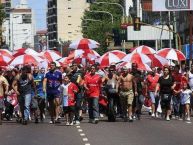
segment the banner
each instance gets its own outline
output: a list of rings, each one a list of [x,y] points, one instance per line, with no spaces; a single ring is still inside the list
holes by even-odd
[[[188,11],[193,10],[193,0],[152,0],[152,11]]]

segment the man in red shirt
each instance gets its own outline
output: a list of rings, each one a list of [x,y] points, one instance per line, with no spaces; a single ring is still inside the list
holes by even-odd
[[[146,91],[151,99],[152,104],[151,108],[152,106],[152,117],[155,117],[156,110],[158,105],[159,99],[156,95],[155,97],[155,92],[156,86],[158,82],[159,78],[159,76],[160,75],[156,74],[156,69],[154,68],[152,68],[152,72],[150,72],[146,79]]]
[[[93,65],[91,67],[90,74],[89,72],[86,76],[85,74],[85,82],[84,86],[86,90],[86,92],[88,99],[89,115],[89,122],[97,124],[99,120],[99,97],[102,83],[102,79],[100,75],[98,74],[96,74],[96,67],[97,66]]]

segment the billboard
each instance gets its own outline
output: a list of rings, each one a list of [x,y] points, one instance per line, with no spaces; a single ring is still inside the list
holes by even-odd
[[[193,10],[193,0],[159,0],[159,3],[158,0],[152,0],[152,8],[153,6],[152,10],[155,11],[188,11]]]
[[[134,30],[133,26],[128,26],[127,29],[127,40],[131,41],[140,40],[169,40],[171,38],[172,41],[173,37],[173,32],[170,32],[170,35],[169,32],[169,31],[168,26],[164,25],[163,26],[161,25],[157,25],[158,28],[157,28],[150,26],[146,26],[142,25],[140,31],[134,31]],[[171,24],[171,29],[173,29],[173,27]],[[165,31],[167,30],[168,28],[168,31]],[[164,30],[165,28],[166,30]]]

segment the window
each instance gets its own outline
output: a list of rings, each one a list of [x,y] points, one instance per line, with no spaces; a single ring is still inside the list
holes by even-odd
[[[71,34],[73,32],[68,32],[68,34]]]
[[[69,16],[67,17],[71,17],[73,16]]]
[[[31,23],[31,14],[23,14],[22,17],[22,23]]]
[[[71,7],[68,7],[68,9],[71,9]]]
[[[69,26],[73,24],[68,24]]]

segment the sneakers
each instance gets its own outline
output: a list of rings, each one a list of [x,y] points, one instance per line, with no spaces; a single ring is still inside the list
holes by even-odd
[[[170,117],[168,115],[166,118],[166,121],[170,121]]]
[[[186,121],[190,121],[190,117],[187,117]]]
[[[50,120],[49,124],[54,124],[54,121],[52,120]]]
[[[23,125],[27,125],[27,120],[23,120],[23,124],[22,122]]]
[[[81,115],[79,118],[80,123],[83,119],[83,117]]]
[[[98,124],[99,120],[98,118],[95,118],[92,123],[94,124]]]
[[[76,120],[75,123],[75,125],[80,125],[80,121]],[[73,123],[73,122],[72,121],[72,123]]]
[[[154,118],[155,117],[155,113],[152,113],[151,116],[152,117]]]
[[[133,122],[133,118],[131,117],[129,117],[129,122]]]
[[[73,122],[72,122],[68,124],[71,126],[73,126]]]
[[[66,122],[66,126],[69,126],[71,124],[68,122]]]
[[[37,117],[36,119],[35,117],[35,123],[37,124],[39,122]]]

